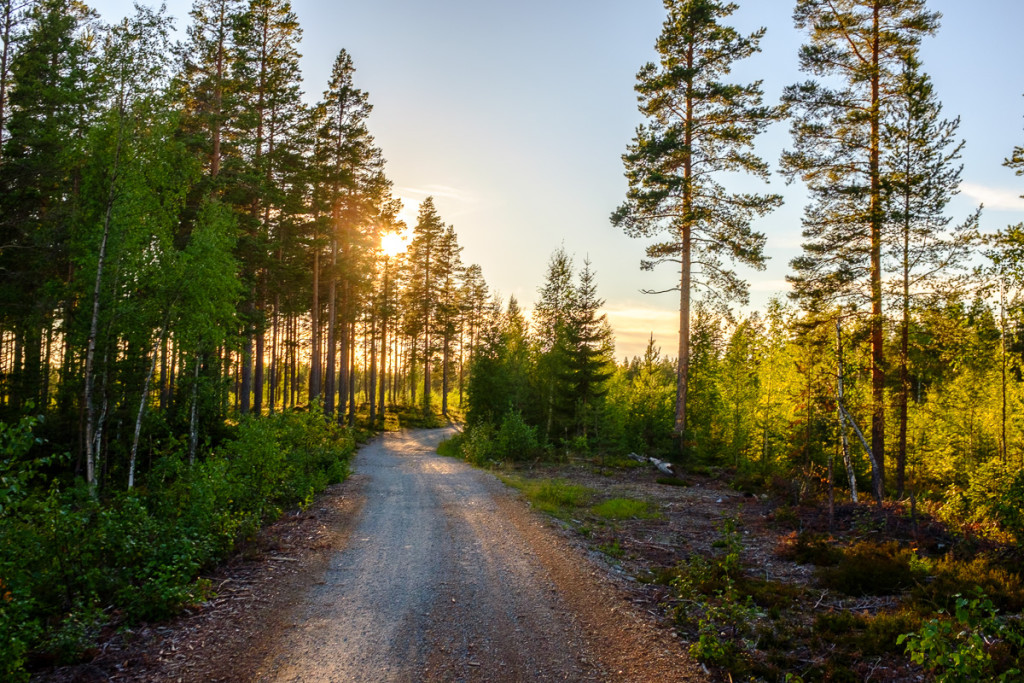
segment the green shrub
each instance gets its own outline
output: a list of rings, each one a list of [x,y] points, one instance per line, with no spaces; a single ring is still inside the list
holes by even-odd
[[[901,592],[914,584],[911,566],[912,551],[900,548],[896,542],[880,544],[868,542],[860,542],[845,550],[841,559],[836,566],[819,568],[818,575],[824,585],[850,595],[858,596],[867,595],[889,595]]]
[[[833,566],[839,563],[843,557],[843,551],[824,538],[809,532],[802,532],[781,545],[778,551],[779,556],[800,564],[812,564],[818,566]]]
[[[971,589],[980,590],[999,609],[1009,612],[1020,612],[1024,607],[1024,586],[1020,574],[1008,570],[984,557],[977,557],[970,560],[959,560],[951,556],[946,556],[932,563],[927,581],[920,582],[914,590],[915,599],[948,611],[954,610],[957,598],[964,592]]]
[[[539,447],[536,428],[530,426],[524,421],[520,412],[516,410],[509,410],[503,418],[494,442],[494,453],[499,459],[516,460],[522,460],[530,458],[538,451]]]

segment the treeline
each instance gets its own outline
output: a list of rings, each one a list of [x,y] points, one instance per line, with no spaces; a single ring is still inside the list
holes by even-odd
[[[369,128],[370,97],[356,86],[353,60],[341,50],[318,102],[304,99],[298,60],[301,28],[285,0],[195,0],[182,44],[171,43],[172,20],[161,10],[140,7],[120,24],[106,25],[82,3],[72,0],[0,0],[0,678],[24,678],[24,664],[75,661],[106,625],[162,617],[210,595],[198,576],[286,506],[309,504],[316,492],[343,478],[357,437],[366,430],[409,421],[431,422],[461,406],[471,352],[489,295],[480,267],[463,265],[457,236],[427,197],[410,232],[398,217],[401,207]]]
[[[7,422],[27,413],[43,414],[42,435],[74,455],[69,466],[96,488],[130,488],[152,464],[155,444],[166,435],[186,434],[190,462],[216,441],[229,416],[269,414],[319,401],[326,415],[351,426],[362,408],[372,422],[382,419],[388,405],[447,406],[450,393],[462,389],[474,317],[488,296],[479,266],[463,267],[455,231],[443,223],[430,198],[424,202],[406,254],[385,251],[386,236],[405,230],[380,151],[367,127],[371,109],[367,93],[355,86],[352,58],[342,49],[319,101],[305,102],[298,63],[301,29],[288,1],[196,0],[182,45],[170,42],[172,20],[161,10],[144,9],[110,27],[82,4],[68,0],[4,1],[0,6],[3,51],[0,115],[0,415]]]

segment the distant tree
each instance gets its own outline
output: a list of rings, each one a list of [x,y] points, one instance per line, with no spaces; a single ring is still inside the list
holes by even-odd
[[[470,372],[470,380],[467,389],[467,423],[474,425],[486,423],[498,424],[505,415],[511,411],[521,412],[531,398],[529,379],[535,367],[530,345],[528,324],[514,296],[509,299],[506,310],[502,312],[499,303],[492,304],[495,309],[491,322],[482,329],[481,340],[476,350]]]
[[[690,371],[691,294],[700,287],[720,299],[746,300],[747,284],[725,264],[726,260],[763,269],[765,236],[751,229],[752,221],[781,205],[781,196],[728,192],[715,177],[722,173],[744,173],[767,179],[768,165],[751,151],[756,136],[778,117],[777,109],[763,105],[760,81],[745,85],[726,81],[734,63],[756,53],[764,28],[746,36],[719,22],[737,10],[737,4],[710,0],[664,0],[668,16],[656,45],[661,63],[649,63],[640,70],[636,87],[641,111],[650,121],[638,128],[633,142],[623,158],[629,183],[628,199],[612,216],[612,222],[636,238],[665,234],[666,240],[647,247],[646,270],[666,260],[681,263],[679,286],[667,291],[680,291],[680,330],[675,429],[686,449],[688,386]]]
[[[872,393],[871,446],[877,468],[873,473],[874,496],[880,500],[884,490],[885,374],[882,254],[886,219],[883,134],[886,115],[897,95],[899,75],[906,57],[914,54],[922,37],[937,30],[939,15],[925,11],[925,0],[798,0],[794,16],[797,27],[808,32],[809,42],[800,49],[800,69],[818,79],[787,87],[783,100],[790,113],[794,148],[782,155],[783,170],[790,178],[799,177],[806,183],[813,199],[804,216],[804,254],[791,262],[796,273],[789,277],[796,297],[812,310],[824,310],[842,300],[851,305],[865,300],[871,307]]]

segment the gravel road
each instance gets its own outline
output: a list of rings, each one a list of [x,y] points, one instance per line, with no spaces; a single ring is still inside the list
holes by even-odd
[[[691,680],[694,668],[670,639],[628,613],[611,588],[601,583],[586,558],[548,528],[493,476],[434,453],[448,429],[387,433],[361,449],[354,466],[363,478],[364,505],[343,549],[335,554],[322,581],[313,586],[255,671],[256,681],[398,681]]]

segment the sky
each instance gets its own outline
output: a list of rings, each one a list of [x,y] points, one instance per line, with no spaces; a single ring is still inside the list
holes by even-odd
[[[661,0],[294,0],[293,7],[303,28],[302,65],[307,98],[315,101],[325,88],[333,61],[343,47],[353,56],[356,85],[367,92],[375,110],[367,123],[388,162],[387,171],[406,207],[402,215],[412,226],[420,200],[432,194],[442,219],[457,229],[465,263],[479,263],[491,288],[530,307],[543,280],[550,255],[561,246],[581,262],[589,257],[616,337],[618,358],[641,353],[650,334],[669,356],[677,347],[679,294],[645,295],[640,290],[668,290],[679,278],[671,263],[647,273],[638,268],[647,242],[627,237],[611,225],[609,215],[624,200],[627,188],[621,157],[642,118],[636,109],[635,74],[644,63],[657,60],[654,48],[665,14]],[[983,202],[982,229],[993,230],[1024,220],[1024,181],[1001,164],[1016,145],[1024,145],[1024,76],[1017,32],[1024,23],[1022,0],[930,0],[929,9],[943,13],[942,28],[922,46],[922,57],[948,118],[961,117],[960,135],[966,142],[961,193],[950,205],[950,214],[962,218]],[[785,86],[806,79],[798,70],[797,51],[805,37],[792,26],[793,0],[738,0],[740,7],[729,22],[744,33],[766,27],[760,53],[735,65],[737,81],[763,80],[766,103],[777,103]],[[800,253],[800,220],[807,195],[800,183],[788,184],[776,174],[764,189],[784,195],[786,205],[754,225],[767,236],[768,268],[761,272],[740,269],[751,285],[751,310],[762,309],[772,296],[785,296],[789,260]],[[779,156],[789,143],[788,125],[779,122],[758,139],[757,152],[777,170]],[[132,0],[92,0],[103,21],[115,22],[131,11]],[[167,0],[168,13],[184,28],[192,0]],[[736,189],[756,189],[759,184],[744,183]]]

